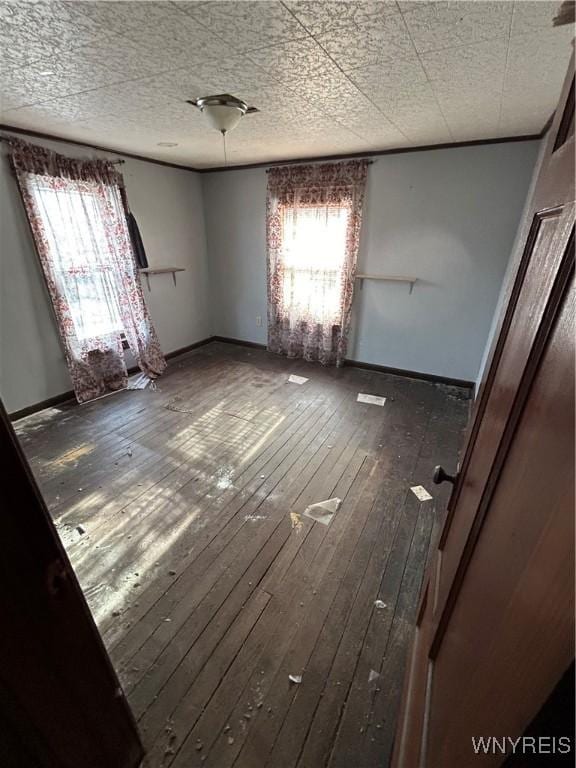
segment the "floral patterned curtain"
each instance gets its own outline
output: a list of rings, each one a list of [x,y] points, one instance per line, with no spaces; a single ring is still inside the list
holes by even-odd
[[[362,160],[314,165],[295,165],[273,168],[269,171],[267,203],[268,331],[268,348],[274,352],[326,364],[342,365],[346,355],[368,161]]]
[[[76,396],[81,403],[127,387],[128,377],[123,351],[123,339],[127,342],[142,371],[152,380],[162,374],[166,364],[145,303],[127,227],[123,179],[111,163],[104,161],[71,159],[23,141],[10,138],[10,161],[16,177],[55,314]]]

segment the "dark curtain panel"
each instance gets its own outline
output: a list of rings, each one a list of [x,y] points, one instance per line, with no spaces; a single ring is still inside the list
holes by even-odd
[[[131,212],[127,212],[127,220],[130,237],[135,257],[139,268],[148,268],[149,265],[139,228],[134,216]]]

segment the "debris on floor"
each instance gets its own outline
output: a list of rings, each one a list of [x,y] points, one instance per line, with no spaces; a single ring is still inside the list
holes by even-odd
[[[382,601],[383,600],[378,599],[374,601],[374,606],[379,609],[383,609],[387,607],[387,604]]]
[[[288,381],[296,384],[301,385],[307,382],[309,379],[305,377],[293,374],[290,374]]]
[[[369,673],[368,679],[368,683],[372,683],[372,682],[380,677],[379,673],[372,669],[371,669]]]
[[[300,675],[289,675],[289,681],[295,684],[300,684],[302,681],[302,676]]]
[[[378,396],[367,394],[362,393],[358,393],[357,402],[375,405],[380,406],[384,406],[386,399],[385,397]]]
[[[81,535],[82,535],[86,532],[84,527],[81,525],[77,525],[76,527],[76,531]]]
[[[247,522],[253,522],[257,521],[266,520],[267,519],[265,515],[249,514],[251,515],[246,515],[244,519]]]
[[[327,500],[312,504],[305,509],[304,515],[324,525],[328,525],[331,521],[335,513],[337,512],[341,505],[341,499],[336,497]]]
[[[216,486],[218,489],[225,490],[229,488],[233,485],[233,471],[231,467],[226,466],[218,469],[215,474]]]
[[[157,388],[155,382],[145,374],[141,373],[133,376],[129,378],[128,383],[127,389],[132,390],[143,390],[147,388],[154,390]]]
[[[433,498],[423,486],[415,486],[411,487],[411,491],[415,494],[419,501],[423,502],[424,501],[430,500]]]
[[[291,524],[292,529],[300,530],[302,527],[301,514],[294,512],[290,512],[290,516]]]

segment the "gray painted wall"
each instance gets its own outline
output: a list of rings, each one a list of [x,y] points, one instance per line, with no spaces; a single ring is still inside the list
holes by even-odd
[[[419,280],[411,295],[407,285],[365,280],[363,291],[357,284],[349,357],[359,361],[474,381],[477,377],[508,260],[538,151],[538,141],[528,141],[382,156],[370,167],[358,268],[361,273],[416,276]],[[202,175],[210,268],[214,334],[266,343],[265,214],[266,175],[265,168]],[[257,326],[257,316],[262,317],[262,327]]]
[[[476,380],[476,393],[477,395],[490,355],[493,341],[500,324],[500,316],[504,309],[504,303],[508,290],[508,284],[515,279],[516,271],[512,269],[516,261],[513,257],[522,244],[520,239],[522,232],[521,224],[530,206],[533,193],[546,147],[546,140],[544,139],[539,144],[537,158],[534,166],[529,188],[518,224],[515,240],[510,252],[496,305]]]
[[[121,169],[125,179],[129,202],[138,222],[151,266],[183,266],[187,271],[178,274],[175,288],[170,275],[151,276],[151,292],[144,286],[144,294],[164,351],[169,352],[209,336],[211,331],[207,255],[200,178],[196,174],[127,158]],[[0,160],[0,393],[8,411],[12,412],[70,390],[71,385],[50,304],[19,195],[4,152]],[[76,156],[103,156],[107,154],[78,146],[31,139],[61,153]]]
[[[411,296],[406,285],[365,281],[363,291],[356,290],[349,357],[361,361],[422,372],[474,380],[478,374],[505,270],[538,149],[538,142],[515,143],[384,156],[370,167],[359,266],[361,273],[414,275],[420,279]],[[165,353],[215,334],[266,344],[265,202],[267,173],[262,169],[200,175],[126,158],[123,170],[130,204],[137,217],[151,265],[185,266],[174,288],[170,275],[151,278],[153,291],[144,293]],[[71,386],[52,313],[22,206],[4,155],[0,160],[0,392],[10,412],[68,391]],[[101,154],[75,145],[40,142],[60,152],[76,156]]]

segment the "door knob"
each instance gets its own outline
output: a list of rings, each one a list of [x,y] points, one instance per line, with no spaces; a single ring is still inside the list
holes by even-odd
[[[454,484],[456,480],[456,476],[451,475],[447,474],[442,466],[438,464],[435,468],[433,476],[433,483],[438,485],[444,482],[449,482]]]

